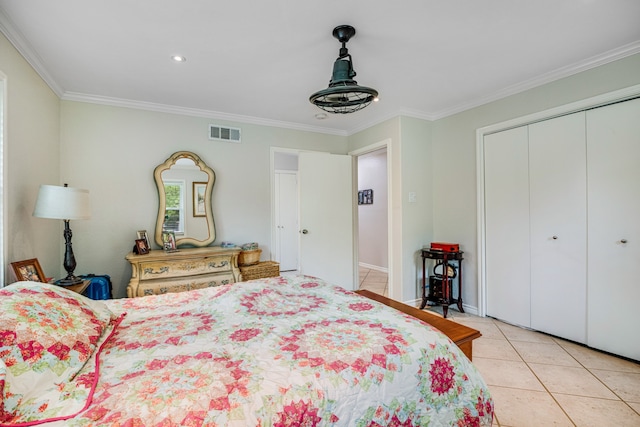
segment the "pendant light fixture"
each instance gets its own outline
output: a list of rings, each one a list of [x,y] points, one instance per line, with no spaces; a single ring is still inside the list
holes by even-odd
[[[355,112],[364,108],[374,101],[378,101],[378,92],[374,89],[367,87],[359,86],[353,78],[357,75],[353,68],[353,60],[346,47],[346,43],[355,35],[356,31],[352,26],[346,25],[337,26],[333,31],[333,35],[342,45],[339,52],[339,56],[336,60],[333,67],[333,73],[328,88],[319,91],[313,94],[309,97],[310,102],[327,112],[337,114],[346,114]]]

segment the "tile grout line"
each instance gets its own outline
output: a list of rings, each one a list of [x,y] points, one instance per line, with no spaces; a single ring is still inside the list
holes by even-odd
[[[558,341],[557,337],[538,331],[522,328],[525,330],[552,338],[552,343],[561,348],[577,365],[585,370],[611,393],[617,398],[615,399],[558,392],[557,395],[571,396],[581,398],[592,399],[615,402],[622,402],[634,413],[640,415],[640,411],[636,410],[629,402],[624,399],[610,387],[564,347]],[[518,327],[494,318],[487,317],[491,322],[487,322],[498,329],[499,333],[508,343],[520,360],[542,387],[544,391],[556,404],[572,425],[576,427],[576,424],[565,409],[529,364],[537,362],[529,362],[524,359],[522,354],[514,346],[513,341],[522,341],[517,339],[511,340],[500,326],[502,324]],[[366,270],[366,273],[362,277],[360,285],[361,290],[367,286],[365,282],[371,270]],[[496,412],[494,412],[494,422],[491,426],[498,427],[503,427]],[[516,387],[497,386],[503,388],[510,388],[516,390],[528,390]],[[604,368],[600,370],[619,373],[624,371],[613,370]],[[386,295],[388,287],[388,281],[387,281],[382,292]],[[553,366],[563,366],[550,363],[540,363],[538,364]],[[382,283],[374,282],[370,284],[379,285]],[[499,360],[508,360],[506,359],[494,359],[489,357],[488,359]],[[456,321],[454,318],[450,320]],[[530,342],[525,340],[524,342]]]
[[[498,329],[502,333],[509,344],[527,367],[527,368],[540,384],[549,396],[557,405],[571,423],[575,426],[578,426],[576,424],[564,408],[551,392],[545,384],[538,376],[529,364],[524,358],[522,354],[517,350],[511,341],[500,327],[496,324],[494,319],[492,319],[493,323]],[[568,354],[571,358],[575,360],[575,358],[570,354],[562,347],[556,343],[555,344]]]
[[[574,358],[578,364],[579,364],[594,378],[600,383],[615,396],[622,402],[634,412],[640,415],[640,412],[635,410],[629,403],[629,402],[624,399],[596,375],[592,372],[590,368],[589,368],[583,364],[567,351],[565,350],[570,356]],[[604,369],[600,369],[610,372],[614,372],[621,373],[621,371],[617,371]],[[593,397],[594,399],[598,399],[616,401],[616,400],[611,399],[597,398]],[[579,396],[584,397],[591,398],[590,396]],[[561,346],[563,349],[565,348]]]
[[[609,399],[600,397],[588,396],[566,393],[556,393],[563,395],[591,399],[605,400],[615,402],[621,402],[623,403],[634,412],[640,415],[640,413],[636,410],[624,399],[602,380],[591,371],[593,370],[585,365],[559,343],[557,337],[537,331],[531,330],[533,332],[539,333],[550,337],[554,343],[559,347],[572,359],[581,367],[591,375],[596,381],[602,385],[618,399]],[[506,336],[500,327],[495,323],[495,319],[492,319],[495,325],[523,361],[534,376],[540,383],[553,400],[554,400],[573,424],[573,420],[558,401],[553,394],[539,377],[535,373],[529,364],[512,344],[510,339]],[[548,363],[540,363],[538,364],[552,366],[561,366]],[[621,371],[605,369],[601,369],[601,370],[620,373]],[[587,347],[588,350],[593,351],[597,351],[595,350]]]

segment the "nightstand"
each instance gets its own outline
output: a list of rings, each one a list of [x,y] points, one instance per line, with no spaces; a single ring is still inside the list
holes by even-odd
[[[89,280],[85,280],[81,283],[76,285],[62,286],[61,287],[65,288],[77,293],[82,294],[87,288],[90,285],[91,281]]]
[[[462,298],[462,268],[463,252],[458,250],[450,252],[432,249],[422,249],[422,270],[423,274],[422,281],[422,301],[420,309],[424,309],[429,301],[442,305],[443,313],[443,317],[447,317],[448,309],[449,305],[456,304],[460,313],[464,313]],[[433,271],[434,275],[429,277],[429,293],[427,296],[426,289],[427,271],[425,267],[425,259],[435,260],[437,265],[442,269],[439,275],[435,270],[435,266]],[[457,279],[457,298],[454,298],[452,290],[453,286],[452,279]],[[457,269],[454,268],[457,262]]]

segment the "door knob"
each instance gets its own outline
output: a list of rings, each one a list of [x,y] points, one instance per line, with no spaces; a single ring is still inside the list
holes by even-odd
[[[621,238],[620,243],[625,244],[628,242],[626,239],[622,239]]]
[[[302,232],[302,234],[308,234],[308,230],[307,229],[303,229]]]
[[[552,238],[553,240],[557,240],[558,238],[558,236],[553,236]]]

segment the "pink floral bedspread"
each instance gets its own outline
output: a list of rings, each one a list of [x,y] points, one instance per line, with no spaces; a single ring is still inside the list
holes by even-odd
[[[298,276],[259,280],[182,293],[107,301],[113,311],[126,311],[127,315],[101,355],[99,381],[90,406],[76,417],[58,425],[73,426],[299,426],[491,426],[493,405],[486,385],[472,364],[448,338],[426,324],[366,298],[311,277]]]

